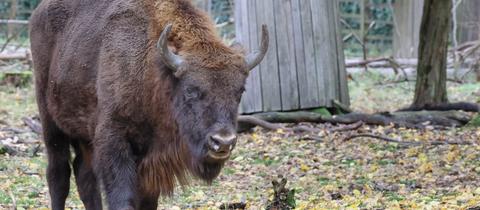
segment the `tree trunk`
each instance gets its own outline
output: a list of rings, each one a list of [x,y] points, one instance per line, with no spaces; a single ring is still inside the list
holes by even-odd
[[[417,79],[414,100],[412,107],[423,107],[427,105],[433,105],[448,102],[447,96],[446,85],[447,75],[446,75],[448,43],[449,34],[451,26],[451,18],[452,0],[425,0],[423,10],[423,14],[420,32],[419,57],[417,69]]]

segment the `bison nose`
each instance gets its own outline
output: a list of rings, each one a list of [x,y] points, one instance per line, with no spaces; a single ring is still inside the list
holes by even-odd
[[[238,137],[234,134],[230,134],[226,135],[214,134],[216,135],[212,135],[208,141],[208,145],[211,150],[217,153],[228,153],[233,150],[236,144],[237,138]]]

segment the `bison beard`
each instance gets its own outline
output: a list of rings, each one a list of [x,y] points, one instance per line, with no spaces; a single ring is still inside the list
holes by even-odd
[[[69,190],[69,180],[72,166],[75,175],[78,191],[86,209],[102,209],[100,182],[104,187],[104,193],[110,209],[156,209],[158,197],[162,194],[171,195],[177,183],[187,184],[189,173],[210,183],[218,175],[236,143],[235,127],[238,106],[249,71],[261,62],[268,48],[268,33],[264,25],[260,50],[247,55],[224,45],[216,34],[212,21],[204,13],[194,8],[188,0],[43,0],[31,17],[30,35],[35,78],[36,94],[48,159],[47,177],[52,209],[63,209]],[[70,165],[70,146],[75,150],[75,158]]]

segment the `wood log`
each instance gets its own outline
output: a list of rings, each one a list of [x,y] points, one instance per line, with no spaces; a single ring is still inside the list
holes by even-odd
[[[28,53],[16,53],[14,54],[0,54],[0,60],[4,61],[17,60],[25,60],[29,59],[29,57]]]
[[[393,66],[393,63],[397,64],[400,67],[415,67],[417,64],[417,59],[396,59],[384,57],[383,58],[367,59],[368,60],[356,59],[347,59],[346,62],[346,67],[348,68],[359,67],[363,67],[367,65],[370,67],[375,68],[389,68]]]
[[[400,109],[399,111],[416,111],[425,110],[434,111],[442,111],[459,110],[467,112],[480,112],[480,105],[475,103],[462,102],[458,102],[456,103],[449,103],[431,104],[427,104],[423,106],[411,106],[407,108]]]
[[[371,125],[376,125],[387,126],[392,125],[396,127],[417,128],[423,128],[427,125],[445,127],[458,127],[463,126],[469,122],[472,118],[470,114],[464,112],[454,111],[417,111],[395,112],[389,112],[372,114],[358,113],[351,113],[343,115],[330,116],[323,116],[317,113],[302,111],[296,112],[277,112],[261,113],[248,116],[240,116],[238,121],[240,130],[238,131],[245,131],[245,130],[258,125],[270,129],[282,128],[272,123],[297,123],[302,122],[321,123],[342,124],[352,124],[360,122]]]
[[[0,24],[13,24],[24,25],[28,25],[29,23],[28,21],[24,20],[12,20],[4,19],[0,19]]]

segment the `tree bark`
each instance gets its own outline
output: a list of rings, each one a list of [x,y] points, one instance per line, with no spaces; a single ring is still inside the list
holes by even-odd
[[[427,105],[433,105],[448,102],[446,86],[447,78],[446,72],[447,64],[448,41],[451,24],[451,18],[452,0],[425,0],[423,10],[423,14],[420,32],[419,56],[419,60],[417,68],[417,79],[414,100],[412,107],[423,107]]]

